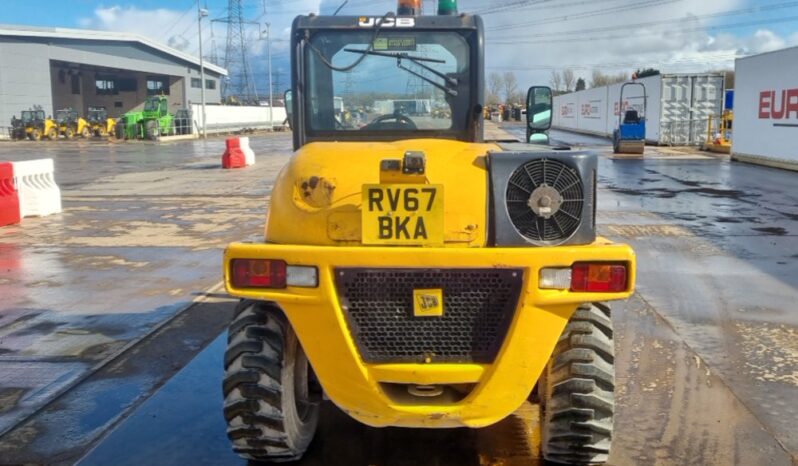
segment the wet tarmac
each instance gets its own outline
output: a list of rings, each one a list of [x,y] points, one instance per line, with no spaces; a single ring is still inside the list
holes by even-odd
[[[257,234],[271,177],[288,152],[288,138],[279,136],[252,143],[277,154],[242,183],[230,187],[214,167],[220,142],[167,145],[173,159],[153,155],[146,144],[125,147],[120,159],[140,165],[141,171],[103,167],[100,174],[70,174],[75,184],[64,189],[69,208],[57,227],[74,227],[69,234],[45,223],[10,236],[0,229],[0,258],[25,262],[10,279],[0,267],[0,290],[16,304],[0,304],[0,349],[2,374],[30,367],[31,377],[0,377],[0,400],[33,403],[27,412],[0,409],[0,420],[17,420],[16,427],[0,438],[0,463],[54,463],[95,465],[118,464],[245,464],[230,452],[221,415],[221,360],[225,339],[219,335],[233,304],[211,288],[218,279],[219,247],[235,236]],[[602,234],[634,245],[638,256],[638,293],[628,303],[614,305],[617,347],[618,409],[611,464],[798,465],[798,312],[798,177],[794,173],[732,162],[727,158],[680,148],[649,148],[644,160],[612,160],[608,140],[554,131],[551,138],[600,152],[598,225]],[[489,429],[436,431],[368,428],[353,421],[328,403],[324,408],[320,429],[303,464],[360,465],[537,465],[537,406],[528,402],[513,416]],[[111,348],[94,354],[68,351],[96,341],[91,337],[79,344],[67,344],[82,327],[109,339]],[[112,225],[128,225],[143,216],[151,224],[181,222],[179,230],[166,232],[150,226],[117,230]],[[99,365],[100,369],[52,403],[46,404],[61,387],[70,387]],[[58,167],[73,166],[81,156],[56,154]],[[30,380],[28,392],[8,391],[9,381]],[[248,219],[234,228],[225,228],[225,215]],[[119,303],[119,313],[101,311],[111,303]],[[153,246],[151,229],[166,243]],[[197,182],[197,172],[212,174]]]
[[[258,235],[262,228],[271,182],[289,154],[288,134],[254,138],[252,146],[263,156],[255,167],[234,171],[221,170],[220,161],[225,141],[215,140],[156,145],[148,143],[117,144],[95,141],[24,142],[0,144],[0,160],[24,160],[48,157],[55,159],[55,178],[61,187],[64,213],[43,218],[25,218],[21,224],[0,228],[0,427],[0,435],[16,426],[18,433],[22,421],[200,299],[209,291],[219,291],[221,252],[231,237]],[[16,445],[0,444],[0,458]]]

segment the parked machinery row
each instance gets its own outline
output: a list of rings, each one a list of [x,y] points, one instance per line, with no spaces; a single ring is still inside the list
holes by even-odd
[[[111,118],[104,107],[90,107],[86,118],[81,117],[76,110],[69,108],[57,110],[54,117],[45,115],[45,111],[38,107],[21,111],[21,118],[13,117],[11,121],[10,137],[14,140],[28,139],[37,141],[43,139],[55,140],[60,138],[72,139],[78,136],[85,138],[98,137],[114,137],[118,139],[145,139],[156,140],[162,136],[192,133],[192,120],[190,110],[184,109],[173,115],[168,112],[168,102],[164,96],[152,96],[146,100],[143,111],[134,111],[126,113],[117,119]]]
[[[78,136],[85,138],[96,136],[102,137],[112,133],[116,122],[113,118],[108,118],[106,108],[89,107],[88,120],[81,117],[76,110],[69,108],[57,110],[54,117],[45,115],[44,109],[38,108],[21,111],[21,118],[12,117],[11,124],[11,138],[16,140],[27,139],[38,141],[44,138],[51,140],[55,140],[61,137],[72,139]]]

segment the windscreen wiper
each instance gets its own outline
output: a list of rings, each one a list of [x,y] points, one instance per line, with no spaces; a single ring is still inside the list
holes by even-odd
[[[388,57],[397,59],[397,66],[452,96],[458,96],[457,91],[448,86],[456,87],[458,84],[458,80],[428,66],[423,62],[446,64],[445,60],[417,56],[411,55],[405,52],[384,52],[369,50],[349,49],[348,47],[344,52],[356,53],[368,55]],[[445,81],[446,85],[443,85],[417,72],[402,65],[402,60],[408,60],[439,77]]]
[[[445,64],[445,60],[416,56],[412,56],[405,52],[380,52],[380,51],[345,48],[344,52],[357,53],[367,55],[382,56],[391,58],[406,59],[413,61],[436,63]]]

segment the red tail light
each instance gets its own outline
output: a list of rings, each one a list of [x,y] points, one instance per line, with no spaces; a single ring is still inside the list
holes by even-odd
[[[232,282],[233,286],[237,288],[266,288],[279,289],[286,288],[286,276],[287,266],[286,262],[278,260],[256,259],[236,259],[231,262]]]
[[[627,290],[628,284],[628,277],[626,264],[601,263],[577,263],[572,266],[571,287],[571,291],[582,292],[622,292]]]

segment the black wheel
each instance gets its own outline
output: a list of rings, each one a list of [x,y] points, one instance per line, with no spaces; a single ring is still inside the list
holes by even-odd
[[[620,150],[620,139],[619,135],[618,130],[615,130],[613,134],[613,153],[618,154]]]
[[[75,130],[71,128],[67,128],[65,131],[65,135],[66,139],[70,140],[74,138],[75,136]]]
[[[228,345],[225,355],[225,375],[223,384],[224,402],[224,415],[227,422],[227,434],[233,444],[233,450],[244,458],[261,461],[284,462],[297,460],[304,454],[313,437],[318,423],[320,392],[311,368],[294,332],[279,308],[272,304],[242,301],[236,311],[237,315],[228,328]]]
[[[602,304],[596,303],[581,306],[572,317],[559,340],[539,384],[541,407],[542,452],[545,459],[554,463],[583,465],[605,463],[608,459],[612,439],[614,404],[614,352],[613,331],[610,309]]]
[[[40,130],[36,128],[34,128],[29,135],[30,140],[37,141],[41,140],[42,134]]]
[[[160,135],[160,131],[159,126],[157,121],[153,120],[148,120],[145,124],[145,134],[148,140],[156,141]]]
[[[114,128],[115,138],[119,140],[124,140],[125,138],[125,126],[122,122],[118,122],[115,126]]]

